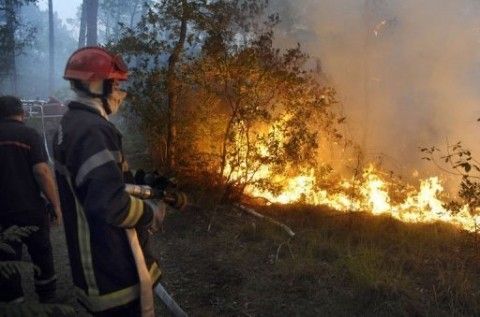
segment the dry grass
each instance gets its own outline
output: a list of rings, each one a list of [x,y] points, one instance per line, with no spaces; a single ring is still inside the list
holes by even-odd
[[[480,258],[478,247],[478,237],[443,224],[407,225],[388,217],[375,217],[360,213],[339,213],[319,208],[293,206],[263,208],[263,212],[283,221],[292,227],[297,235],[291,240],[280,229],[232,209],[219,210],[215,213],[204,210],[188,211],[183,214],[173,213],[166,220],[163,233],[154,238],[154,247],[164,270],[163,284],[191,316],[336,316],[354,315],[391,316],[443,316],[480,315]],[[56,265],[59,275],[59,289],[66,302],[76,307],[80,315],[86,314],[75,302],[71,293],[72,286],[62,229],[51,232],[55,249]],[[157,310],[161,316],[168,314],[158,301]]]
[[[165,272],[164,283],[175,292],[180,303],[195,316],[237,315],[252,316],[385,315],[405,316],[480,315],[480,258],[477,245],[478,237],[443,224],[407,225],[388,217],[375,217],[365,214],[342,214],[318,208],[296,206],[264,208],[264,212],[284,221],[296,230],[297,236],[291,240],[279,229],[233,210],[224,210],[216,215],[214,225],[207,230],[211,215],[207,212],[172,216],[166,223],[164,234],[159,237],[156,247],[161,250]]]

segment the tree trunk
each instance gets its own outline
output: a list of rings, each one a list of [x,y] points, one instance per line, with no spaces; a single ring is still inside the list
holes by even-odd
[[[98,41],[97,29],[98,17],[98,0],[87,0],[86,13],[86,42],[87,46],[96,46]]]
[[[145,1],[142,1],[142,8],[140,16],[144,16],[148,11],[148,9],[150,6],[146,4],[149,2]]]
[[[8,50],[6,53],[7,55],[7,65],[9,69],[12,91],[13,95],[17,95],[18,90],[17,87],[17,80],[16,57],[15,59],[16,51],[16,45],[14,33],[15,31],[15,16],[16,12],[15,3],[13,0],[5,0],[6,24],[7,29],[6,39]]]
[[[111,32],[110,31],[111,27],[110,26],[110,15],[108,14],[106,14],[105,29],[105,38],[107,42],[110,41]]]
[[[116,12],[114,22],[113,35],[113,39],[114,41],[118,41],[120,37],[120,24],[119,26],[120,18],[120,13],[121,13],[119,8],[116,8]]]
[[[139,0],[135,0],[133,6],[133,12],[131,13],[130,20],[130,28],[133,28],[134,19],[136,15],[139,3]]]
[[[12,90],[14,95],[18,95],[18,76],[17,72],[16,63],[15,48],[11,57],[11,80]]]
[[[176,152],[175,144],[177,131],[176,128],[176,122],[177,102],[178,86],[176,72],[176,66],[182,52],[186,38],[187,27],[189,16],[187,0],[182,0],[182,10],[180,31],[179,38],[168,61],[167,80],[168,111],[168,117],[167,156],[167,168],[170,172],[174,169],[176,160],[175,156]]]
[[[220,177],[223,177],[225,173],[225,170],[227,162],[227,153],[228,141],[234,121],[236,118],[236,112],[235,108],[232,107],[233,111],[229,119],[225,132],[223,136],[222,151],[221,156]],[[228,179],[227,178],[226,183],[230,180]]]
[[[54,58],[55,54],[54,49],[54,28],[53,11],[53,7],[52,0],[48,0],[49,18],[49,95],[51,96],[53,93],[55,87],[54,86]]]
[[[81,48],[85,46],[86,42],[86,16],[87,4],[85,3],[89,0],[83,0],[81,12],[81,17],[79,34],[78,47],[79,48]]]

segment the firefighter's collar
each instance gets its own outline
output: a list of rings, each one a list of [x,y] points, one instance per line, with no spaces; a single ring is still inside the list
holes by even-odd
[[[77,101],[70,100],[67,104],[68,108],[72,110],[80,110],[84,111],[89,112],[96,115],[109,122],[97,109],[86,104],[81,102]]]

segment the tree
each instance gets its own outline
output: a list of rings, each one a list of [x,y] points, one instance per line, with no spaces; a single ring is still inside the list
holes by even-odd
[[[100,35],[104,42],[114,42],[118,41],[121,35],[121,27],[126,26],[133,28],[139,20],[139,13],[142,14],[142,9],[151,5],[153,1],[149,0],[136,0],[132,1],[128,0],[100,0],[99,5],[99,23],[102,27],[103,34]]]
[[[272,171],[277,175],[285,175],[285,167],[289,166],[291,170],[299,171],[315,164],[316,150],[322,139],[338,139],[342,137],[335,128],[337,117],[331,106],[336,103],[335,92],[332,88],[320,86],[316,80],[313,72],[304,71],[304,66],[308,58],[298,47],[282,52],[273,47],[273,31],[258,35],[252,43],[241,45],[235,51],[212,55],[205,55],[187,68],[185,75],[191,79],[191,87],[200,91],[196,106],[198,114],[216,105],[216,117],[220,116],[220,124],[214,127],[221,135],[214,135],[212,140],[220,149],[212,153],[219,164],[218,173],[230,196],[227,188],[235,188],[234,193],[242,193],[247,186],[254,185],[276,191],[281,190],[284,183],[269,179]],[[209,151],[198,144],[193,147],[202,152]],[[207,119],[206,124],[213,125],[213,119]],[[201,135],[202,140],[210,137],[207,135]]]
[[[17,71],[18,77],[18,88],[17,95],[21,96],[26,99],[47,98],[50,89],[49,76],[50,71],[49,54],[49,30],[48,26],[50,17],[49,16],[48,10],[42,10],[34,4],[31,4],[23,7],[18,16],[20,21],[28,21],[29,27],[37,30],[29,45],[24,47],[21,54],[16,56]],[[57,95],[61,93],[69,91],[67,82],[62,80],[65,63],[72,51],[76,49],[77,45],[77,39],[73,37],[71,30],[64,24],[58,15],[54,11],[53,18],[54,36],[55,40],[54,45],[55,58],[53,59],[54,65],[54,76],[55,89],[51,95]],[[69,98],[66,94],[61,97]]]
[[[84,0],[82,3],[81,7],[80,22],[79,31],[78,48],[83,48],[86,44],[86,13],[87,11],[86,4],[88,0]]]
[[[178,105],[177,95],[178,87],[176,69],[180,56],[185,44],[187,33],[187,26],[191,13],[191,9],[188,5],[187,0],[181,0],[181,9],[179,9],[179,18],[180,24],[178,40],[174,46],[171,54],[168,60],[167,76],[166,80],[168,107],[168,119],[167,123],[168,127],[167,146],[167,169],[173,169],[176,159],[176,148],[175,144],[177,132],[176,116]]]
[[[315,74],[306,70],[305,63],[308,59],[299,46],[282,52],[273,46],[273,28],[278,21],[278,16],[272,15],[264,23],[258,22],[265,19],[262,14],[265,1],[243,1],[180,2],[164,7],[155,7],[145,15],[136,30],[128,29],[116,48],[125,54],[132,67],[129,93],[132,115],[141,117],[141,125],[152,150],[168,153],[161,163],[183,174],[187,173],[190,179],[206,173],[214,177],[229,196],[231,192],[240,193],[250,184],[279,189],[282,184],[268,179],[264,169],[277,170],[290,166],[294,169],[300,169],[314,162],[316,146],[324,139],[342,138],[335,127],[337,119],[333,106],[335,102],[335,90],[321,86],[315,79]]]
[[[6,52],[6,64],[9,65],[5,68],[10,71],[13,91],[16,95],[17,91],[17,73],[15,56],[16,54],[16,50],[15,35],[14,33],[16,21],[15,14],[15,4],[10,0],[5,0],[6,28],[5,40]]]
[[[98,30],[97,32],[98,24],[98,11],[99,5],[98,0],[84,0],[85,16],[86,38],[86,46],[96,46],[98,42]]]
[[[53,94],[54,88],[54,77],[55,73],[54,60],[55,62],[54,45],[55,41],[54,40],[54,28],[53,7],[52,0],[48,0],[49,22],[49,95]]]
[[[23,6],[30,3],[36,3],[38,0],[2,0],[0,3],[0,15],[4,17],[4,23],[0,27],[0,49],[3,53],[0,59],[0,75],[4,78],[9,76],[11,83],[11,90],[15,95],[17,92],[17,77],[16,56],[22,53],[24,48],[29,45],[36,30],[28,27],[21,23],[18,17],[18,11]]]
[[[181,86],[178,79],[179,66],[185,58],[192,58],[191,54],[196,54],[205,42],[209,39],[216,39],[219,45],[232,39],[233,33],[232,26],[235,22],[238,30],[247,27],[243,24],[249,14],[253,19],[266,5],[266,1],[244,0],[228,0],[206,1],[202,0],[188,1],[164,0],[155,3],[143,17],[137,28],[127,28],[124,33],[124,37],[118,42],[117,49],[128,55],[136,61],[137,65],[136,70],[143,69],[138,74],[142,76],[149,76],[153,79],[158,79],[160,74],[162,81],[161,87],[165,89],[166,99],[159,98],[156,92],[150,101],[159,106],[164,114],[166,134],[165,141],[165,165],[167,170],[174,170],[176,163],[178,97],[181,92]],[[135,96],[145,87],[139,87],[150,80],[137,82]]]

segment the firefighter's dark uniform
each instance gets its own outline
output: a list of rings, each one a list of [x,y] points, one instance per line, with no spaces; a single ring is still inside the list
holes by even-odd
[[[36,226],[38,229],[23,240],[27,247],[33,263],[40,269],[34,273],[35,288],[40,300],[46,301],[52,298],[55,292],[56,277],[54,269],[52,251],[49,235],[49,218],[45,206],[45,201],[41,196],[41,192],[33,174],[33,166],[38,163],[47,162],[47,157],[41,137],[35,130],[26,126],[22,122],[11,119],[0,119],[0,225],[5,229],[13,225],[22,226]],[[9,279],[0,278],[0,302],[19,300],[23,297],[23,291],[21,285],[21,278],[19,274],[15,274]],[[0,261],[20,261],[22,252],[22,242],[9,242],[15,252],[11,254],[2,250],[0,254]]]
[[[122,170],[124,163],[121,142],[122,137],[118,130],[95,109],[77,102],[71,102],[54,139],[54,147],[55,167],[60,196],[70,261],[76,293],[79,301],[91,312],[103,312],[112,315],[115,310],[120,317],[122,308],[134,305],[138,307],[139,289],[139,279],[132,252],[124,229],[136,227],[150,274],[154,283],[160,278],[160,271],[157,263],[149,253],[147,245],[147,226],[152,220],[153,214],[151,208],[141,200],[133,197],[124,192],[124,182]]]

